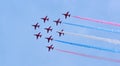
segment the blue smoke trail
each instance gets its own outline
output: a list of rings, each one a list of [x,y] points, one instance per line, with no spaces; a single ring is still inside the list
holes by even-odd
[[[87,45],[83,44],[79,44],[70,42],[59,40],[53,40],[55,41],[67,44],[77,46],[88,48],[90,48],[100,50],[111,52],[116,53],[120,53],[120,51],[113,50],[109,49],[103,48],[92,46]]]
[[[98,28],[94,27],[82,25],[80,25],[69,23],[62,22],[64,23],[62,24],[65,24],[75,26],[85,28],[98,30],[109,32],[119,33],[120,35],[120,31],[118,30],[116,30],[116,31],[112,29],[113,30],[101,28],[96,27]]]

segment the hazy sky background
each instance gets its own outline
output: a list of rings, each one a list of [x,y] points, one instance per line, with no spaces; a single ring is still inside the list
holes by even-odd
[[[49,43],[43,38],[53,35],[54,39],[56,39],[77,43],[81,43],[90,45],[95,46],[107,48],[111,49],[120,50],[120,45],[116,45],[111,43],[105,42],[100,41],[71,35],[65,34],[65,36],[59,37],[56,31],[63,29],[66,31],[77,33],[97,36],[120,40],[120,34],[115,33],[89,29],[76,27],[63,24],[56,26],[53,20],[59,19],[60,17],[63,22],[67,22],[69,23],[85,25],[97,27],[100,27],[108,29],[120,29],[120,27],[91,22],[78,19],[71,17],[65,20],[63,15],[62,14],[68,11],[70,11],[71,15],[74,16],[79,16],[93,18],[103,20],[116,22],[120,23],[120,0],[1,0],[0,3],[0,54],[0,66],[120,66],[120,63],[118,63],[102,60],[89,58],[70,54],[59,52],[55,50],[48,52],[46,46],[49,45],[54,44],[55,48],[72,51],[80,53],[102,57],[110,58],[115,59],[120,59],[120,53],[115,53],[102,51],[93,49],[68,45],[61,43],[53,41]],[[52,25],[53,31],[48,34],[45,32],[44,28]],[[36,23],[38,21],[41,26],[38,30],[34,30],[32,26],[31,25]],[[43,23],[43,21],[39,18],[45,17],[46,15],[50,18],[50,22]],[[36,40],[35,36],[33,34],[37,33],[40,32],[44,35],[40,39]]]

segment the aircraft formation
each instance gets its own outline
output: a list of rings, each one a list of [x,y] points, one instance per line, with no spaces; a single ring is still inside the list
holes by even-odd
[[[44,38],[48,44],[52,41],[54,41],[52,40],[59,42],[68,44],[78,46],[89,48],[95,49],[99,50],[112,52],[115,53],[119,53],[119,51],[109,49],[92,46],[88,45],[83,44],[85,45],[70,42],[58,40],[54,40],[53,36],[54,35],[50,35],[46,37],[45,38],[41,32],[37,32],[39,33],[35,33],[34,35],[36,39],[37,40],[42,38],[43,36]],[[89,55],[80,53],[73,52],[59,49],[55,49],[55,50],[63,52],[72,54],[76,55],[83,56],[91,58],[99,59],[102,60],[100,59],[111,61],[116,62],[120,61],[120,60],[113,59],[107,58],[96,56]],[[60,29],[62,30],[56,30],[56,32],[59,37],[64,36],[65,33],[68,34],[76,35],[77,36],[81,36],[86,38],[86,36],[90,39],[92,37],[92,39],[98,40],[100,40],[98,38],[100,38],[101,40],[102,37],[92,36],[88,35],[82,34],[73,33],[69,32],[64,32],[64,29]],[[107,24],[114,25],[118,26],[119,24],[118,25],[110,22],[103,22],[99,20],[98,21],[91,19],[78,17],[76,16],[71,16],[77,18],[84,20],[94,21],[95,22]],[[81,25],[72,24],[63,22],[65,24],[67,24],[75,26],[80,26],[81,28],[81,26],[85,28],[87,28],[99,30],[103,30],[109,32],[113,32],[115,31],[111,31],[104,29],[96,28],[87,26]],[[51,34],[51,32],[55,31],[53,30],[54,28],[50,25],[48,26],[43,28],[43,29],[47,34]],[[59,26],[62,22],[62,21],[59,17],[58,19],[51,21],[56,24],[55,25],[55,26]],[[49,18],[50,17],[46,16],[42,18],[40,18],[43,23],[45,23],[49,22]],[[51,44],[47,46],[46,47],[48,51],[49,52],[55,48],[53,44]],[[38,22],[33,25],[32,26],[34,29],[35,30],[39,29],[41,26]],[[60,15],[63,15],[66,20],[68,18],[72,15],[68,12],[70,11],[67,12]],[[116,40],[113,40],[108,38],[103,38],[103,42],[104,41],[110,42],[115,43]],[[119,43],[119,41],[116,42]],[[107,40],[109,39],[109,41]],[[96,38],[98,39],[95,38],[98,37]]]
[[[44,29],[47,33],[52,32],[53,28],[50,26],[46,27]],[[59,17],[58,19],[52,21],[55,22],[56,26],[57,26],[62,23],[62,21]],[[64,35],[64,30],[62,28],[61,31],[56,31],[56,34],[57,32],[59,37],[60,37]],[[37,30],[40,26],[41,25],[37,22],[37,23],[33,25],[31,26],[35,29],[33,30]],[[67,12],[62,14],[66,20],[68,17],[70,17],[71,14],[68,12],[70,11]],[[42,37],[42,36],[41,32],[39,32],[33,35],[37,38],[35,39],[38,39]],[[52,35],[49,36],[44,38],[46,39],[49,44],[53,39]],[[40,19],[45,23],[49,21],[49,20],[48,16],[46,16]],[[45,47],[49,49],[47,50],[50,51],[54,49],[54,48],[53,44],[50,45]]]

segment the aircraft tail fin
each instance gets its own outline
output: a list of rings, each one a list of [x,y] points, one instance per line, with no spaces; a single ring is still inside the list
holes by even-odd
[[[51,42],[53,39],[52,37]]]
[[[71,15],[72,14],[67,15],[70,17]]]
[[[61,25],[62,21],[60,21],[60,23]]]
[[[38,25],[38,27],[39,29],[40,25]]]
[[[63,34],[64,36],[64,33]]]
[[[39,36],[42,37],[42,35]]]
[[[52,51],[54,48],[53,46]]]
[[[53,29],[49,30],[52,31],[52,30]]]
[[[46,20],[49,21],[49,18]]]

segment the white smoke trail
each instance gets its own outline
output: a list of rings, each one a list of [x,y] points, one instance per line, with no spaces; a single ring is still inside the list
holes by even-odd
[[[92,35],[80,34],[69,32],[64,32],[64,33],[72,35],[79,36],[91,39],[98,40],[111,43],[116,44],[120,44],[120,40],[107,38],[94,36]]]

